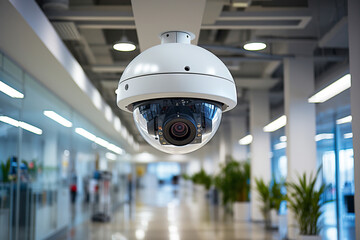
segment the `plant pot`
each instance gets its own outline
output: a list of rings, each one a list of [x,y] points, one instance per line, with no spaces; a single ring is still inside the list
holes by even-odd
[[[321,240],[322,238],[321,236],[317,235],[298,235],[297,240]]]
[[[271,228],[274,229],[276,228],[276,230],[279,226],[279,216],[277,210],[273,209],[270,212],[270,217],[271,221],[270,225],[271,223]]]
[[[250,219],[250,202],[234,202],[233,205],[233,212],[234,220],[239,221],[249,221]]]

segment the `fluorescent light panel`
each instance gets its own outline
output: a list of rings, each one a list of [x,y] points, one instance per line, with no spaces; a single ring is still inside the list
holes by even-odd
[[[310,103],[322,103],[328,100],[342,92],[347,89],[351,87],[351,76],[350,74],[346,74],[346,75],[342,77],[333,83],[323,89],[308,99],[309,104]]]
[[[95,141],[96,137],[95,135],[89,132],[82,128],[77,128],[76,127],[75,132],[91,141]]]
[[[341,124],[348,123],[352,122],[352,116],[350,115],[343,118],[339,119],[336,120],[336,124],[339,124],[337,125]]]
[[[348,139],[353,138],[353,133],[351,132],[349,133],[345,133],[344,135],[344,139]]]
[[[123,154],[124,152],[124,150],[119,147],[115,145],[110,143],[103,139],[98,137],[82,128],[77,128],[76,127],[75,132],[91,141],[93,141],[99,145],[105,148],[118,154]]]
[[[280,139],[281,142],[286,142],[287,141],[287,137],[285,136],[281,136]]]
[[[72,127],[72,123],[68,120],[56,113],[57,112],[47,110],[43,112],[44,115],[60,124],[66,127]]]
[[[0,81],[0,91],[13,98],[24,98],[24,94],[23,94],[15,89],[4,83],[5,82]]]
[[[318,141],[333,139],[334,138],[334,134],[330,133],[320,133],[322,134],[317,134],[315,137],[315,141],[319,142]]]
[[[285,115],[284,115],[280,117],[267,125],[263,128],[263,131],[268,132],[273,132],[285,126],[287,121],[287,119]]]
[[[0,121],[1,121],[5,123],[9,124],[16,127],[20,127],[23,128],[23,129],[36,134],[39,135],[43,134],[42,133],[42,130],[39,128],[25,122],[19,121],[16,120],[7,116],[0,116]]]
[[[105,154],[106,158],[108,158],[110,160],[116,160],[117,159],[117,155],[114,154],[110,152],[108,152]]]
[[[239,144],[242,145],[247,145],[251,144],[252,140],[253,142],[253,137],[252,135],[248,135],[244,137],[239,140]]]
[[[277,150],[283,149],[287,147],[287,142],[281,142],[279,143],[274,145],[274,149]]]

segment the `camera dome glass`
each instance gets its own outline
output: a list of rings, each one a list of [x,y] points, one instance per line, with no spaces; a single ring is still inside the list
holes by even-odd
[[[203,146],[213,137],[217,130],[221,121],[222,110],[220,104],[209,101],[197,99],[159,99],[157,100],[147,101],[135,104],[133,114],[134,120],[143,138],[151,145],[161,151],[173,154],[185,154],[196,150]]]

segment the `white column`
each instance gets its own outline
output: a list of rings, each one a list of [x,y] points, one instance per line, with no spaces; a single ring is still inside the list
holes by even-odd
[[[349,46],[350,68],[351,79],[352,83],[351,92],[351,105],[352,123],[353,139],[354,161],[354,167],[355,175],[354,173],[355,189],[355,212],[356,234],[356,239],[360,239],[360,171],[360,111],[359,107],[360,101],[360,96],[359,92],[360,88],[360,45],[359,47],[360,39],[360,30],[359,26],[360,18],[360,0],[348,0],[348,12]]]
[[[314,139],[316,131],[316,122],[315,105],[307,103],[308,97],[314,93],[314,66],[312,57],[295,57],[295,58],[284,59],[284,86],[285,108],[285,113],[287,117],[286,133],[287,139],[287,158],[288,166],[287,181],[293,181],[297,178],[297,174],[307,173],[316,172],[316,144]],[[294,220],[289,210],[288,221],[288,235],[290,239],[294,239]]]
[[[264,220],[260,210],[261,202],[259,199],[257,191],[255,189],[255,178],[262,178],[266,182],[270,181],[271,177],[270,143],[270,134],[263,131],[264,126],[269,123],[270,110],[269,105],[269,95],[267,90],[250,90],[250,132],[253,137],[253,141],[251,145],[251,219],[254,221],[259,221]]]

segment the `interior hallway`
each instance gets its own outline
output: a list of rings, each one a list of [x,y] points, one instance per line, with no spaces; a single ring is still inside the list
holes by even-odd
[[[62,239],[100,239],[123,240],[137,240],[141,239],[162,240],[192,240],[197,239],[216,240],[227,239],[225,240],[239,239],[243,240],[248,239],[261,240],[274,239],[278,239],[277,232],[265,231],[263,224],[252,224],[248,222],[235,222],[228,216],[224,215],[221,207],[217,207],[209,203],[204,196],[205,193],[192,193],[189,189],[183,188],[176,189],[170,186],[164,186],[157,189],[144,189],[137,192],[135,204],[131,205],[126,204],[113,214],[111,222],[107,223],[95,223],[87,221],[75,227],[69,231],[68,236]]]

